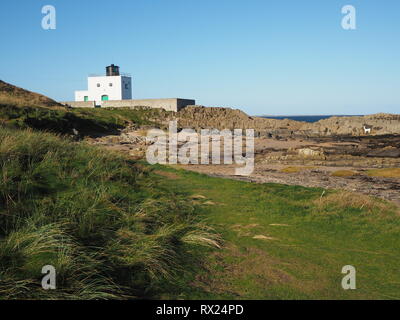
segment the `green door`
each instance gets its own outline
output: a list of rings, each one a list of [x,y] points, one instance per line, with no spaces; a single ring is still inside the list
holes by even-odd
[[[101,97],[102,101],[108,101],[108,95],[104,95]]]
[[[84,96],[84,101],[87,102],[88,100],[88,96]]]

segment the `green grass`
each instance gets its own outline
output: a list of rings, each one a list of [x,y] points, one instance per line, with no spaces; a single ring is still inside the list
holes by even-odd
[[[186,190],[188,198],[192,194],[206,197],[197,197],[201,212],[222,236],[224,240],[224,248],[209,255],[205,265],[207,271],[200,271],[191,282],[191,286],[186,288],[180,297],[188,299],[219,299],[223,298],[236,299],[400,299],[400,240],[400,219],[398,208],[383,201],[363,196],[333,192],[325,192],[321,189],[273,184],[255,184],[227,179],[213,178],[200,174],[166,167],[156,166],[164,176],[172,175],[172,178],[164,180],[164,184],[171,190]],[[341,285],[341,268],[346,265],[353,265],[357,271],[357,290],[342,290]],[[267,238],[261,239],[253,239],[261,235]],[[211,201],[214,205],[206,205],[206,201]]]
[[[122,108],[93,109],[83,108],[74,108],[69,109],[61,107],[46,108],[44,107],[29,107],[1,104],[0,100],[0,121],[10,127],[25,128],[29,128],[63,134],[72,134],[74,129],[78,131],[80,136],[108,134],[116,133],[131,123],[139,126],[148,125],[162,127],[157,119],[163,119],[168,112],[163,110],[158,109],[138,108],[134,109]]]
[[[73,127],[83,135],[110,133],[130,124],[160,126],[158,122],[164,111],[141,109],[67,109],[0,105],[0,119],[8,128],[0,127],[0,299],[112,299],[116,298],[241,299],[400,299],[400,260],[399,256],[400,216],[397,208],[381,200],[344,192],[327,192],[322,189],[270,184],[257,184],[211,177],[170,167],[139,164],[124,157],[47,133],[21,129],[28,128],[70,134]],[[49,263],[57,269],[57,290],[44,291],[41,287],[41,268]],[[341,287],[342,267],[349,264],[357,268],[357,290],[344,291]],[[220,237],[223,241],[222,249],[214,249],[220,245]]]
[[[138,126],[149,125],[159,127],[163,127],[161,119],[165,119],[170,112],[160,109],[155,109],[143,107],[139,107],[134,109],[124,108],[110,108],[104,109],[98,108],[94,109],[88,108],[68,108],[45,96],[15,86],[0,80],[0,123],[9,127],[28,128],[62,134],[74,134],[74,129],[78,131],[80,137],[85,136],[96,136],[106,134],[115,134],[120,129],[132,124]]]
[[[173,282],[185,284],[183,280],[193,270],[183,267],[188,264],[196,265],[204,252],[199,247],[218,247],[218,236],[202,221],[200,212],[179,190],[173,191],[160,184],[163,179],[152,177],[148,169],[120,155],[108,152],[80,143],[74,143],[63,137],[26,130],[0,128],[0,299],[97,299],[120,298],[159,298],[166,292],[177,290]],[[41,268],[46,265],[54,265],[57,273],[57,289],[45,291],[41,287]]]
[[[273,184],[257,184],[210,177],[192,172],[165,167],[139,164],[124,157],[52,134],[34,131],[30,129],[70,135],[75,128],[81,136],[115,133],[129,124],[159,126],[168,112],[157,109],[69,109],[55,105],[53,100],[0,82],[0,181],[0,299],[116,299],[120,298],[231,299],[400,299],[400,217],[398,208],[380,200],[345,192],[327,192],[321,189]],[[357,291],[341,289],[342,267],[351,264],[357,269]],[[57,290],[41,289],[41,267],[53,264],[57,273]],[[397,168],[386,171],[369,171],[369,175],[397,176]],[[284,171],[295,172],[303,167],[288,167]]]

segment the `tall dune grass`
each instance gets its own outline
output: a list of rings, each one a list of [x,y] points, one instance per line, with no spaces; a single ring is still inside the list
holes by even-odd
[[[183,196],[161,188],[154,179],[149,179],[149,172],[123,156],[107,152],[79,143],[74,143],[61,136],[24,130],[0,128],[0,299],[93,299],[157,297],[159,283],[178,275],[183,261],[196,251],[197,246],[218,246],[218,237],[198,219],[195,210]],[[57,273],[57,290],[43,290],[41,286],[41,268],[45,265],[54,265]]]

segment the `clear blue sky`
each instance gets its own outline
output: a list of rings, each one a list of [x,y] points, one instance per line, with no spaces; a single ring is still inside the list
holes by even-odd
[[[172,97],[195,98],[198,104],[239,108],[250,114],[364,114],[380,112],[400,113],[400,0],[154,0],[28,0],[6,1],[0,4],[0,32],[2,46],[0,52],[0,79],[59,100],[72,100],[74,90],[86,90],[86,78],[89,73],[103,73],[106,65],[114,63],[133,75],[133,98],[161,98]],[[357,30],[348,31],[341,29],[341,8],[349,3],[357,8]],[[41,7],[48,4],[55,6],[57,11],[57,30],[44,31],[41,27]]]

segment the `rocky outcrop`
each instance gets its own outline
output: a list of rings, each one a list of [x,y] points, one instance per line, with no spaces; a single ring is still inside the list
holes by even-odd
[[[372,157],[391,158],[400,158],[400,149],[392,146],[388,146],[388,147],[383,148],[370,151],[366,156],[368,157]]]
[[[400,134],[400,115],[388,114],[377,114],[365,116],[343,117],[334,117],[326,119],[313,123],[308,123],[286,119],[282,120],[253,117],[249,116],[241,110],[226,108],[195,106],[189,106],[170,116],[177,119],[179,127],[190,127],[196,129],[208,128],[225,129],[255,129],[257,136],[265,136],[274,138],[301,137],[358,136]]]
[[[332,136],[345,135],[356,136],[377,135],[400,134],[400,115],[388,114],[381,113],[377,114],[364,116],[344,117],[334,117],[326,119],[313,123],[307,123],[302,125],[299,129],[299,135],[316,136]]]
[[[297,150],[299,156],[306,158],[321,159],[325,159],[325,156],[323,150],[317,150],[309,148],[302,148]]]
[[[269,119],[258,117],[253,117],[249,116],[242,111],[237,109],[197,106],[188,106],[174,115],[178,121],[178,126],[183,128],[190,127],[196,129],[208,129],[215,128],[220,130],[227,129],[254,129],[258,135],[274,137],[285,136],[293,134],[296,131],[300,129],[303,124],[304,123],[292,120],[283,120]]]

